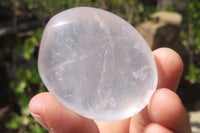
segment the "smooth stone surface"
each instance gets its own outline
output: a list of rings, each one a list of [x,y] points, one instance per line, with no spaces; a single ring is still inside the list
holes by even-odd
[[[66,10],[54,16],[48,23],[43,34],[40,47],[38,64],[39,72],[44,83],[50,92],[54,95],[56,99],[66,107],[79,114],[85,117],[98,120],[112,121],[125,119],[137,113],[147,105],[157,85],[157,71],[152,52],[148,45],[141,35],[131,25],[121,18],[113,14],[103,10],[89,7],[79,7]]]

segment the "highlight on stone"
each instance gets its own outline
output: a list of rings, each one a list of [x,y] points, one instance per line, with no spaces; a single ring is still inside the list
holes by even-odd
[[[41,78],[47,88],[57,100],[67,108],[85,117],[97,120],[112,121],[125,119],[135,114],[144,108],[148,103],[157,85],[157,71],[155,62],[150,48],[147,43],[134,27],[121,18],[107,11],[100,9],[88,7],[78,7],[76,8],[68,9],[52,17],[46,26],[42,38],[40,46],[38,63],[38,67]]]

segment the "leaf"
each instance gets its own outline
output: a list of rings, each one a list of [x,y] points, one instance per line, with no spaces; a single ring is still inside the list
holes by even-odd
[[[14,129],[12,130],[17,129],[18,129],[23,125],[21,119],[19,115],[15,113],[13,113],[12,116],[12,118],[10,122],[6,124],[8,125],[5,125],[10,129]]]
[[[32,75],[32,73],[29,69],[25,69],[26,80],[27,79],[31,79]]]
[[[186,76],[186,78],[185,76],[186,80],[188,80],[192,83],[196,83],[196,82],[200,83],[200,68],[199,68],[193,64],[189,64],[189,72]]]
[[[27,39],[26,39],[24,44],[23,51],[24,58],[29,60],[31,56],[35,50],[34,41],[37,41],[33,38],[29,38]]]
[[[25,80],[27,80],[26,75],[24,72],[24,70],[20,68],[20,69],[17,70],[17,77],[21,80],[27,81]]]
[[[45,133],[48,132],[44,129],[46,128],[43,128],[41,125],[40,127],[38,124],[36,125],[32,128],[31,133]]]
[[[24,93],[24,89],[26,88],[27,84],[27,82],[23,81],[21,81],[18,85],[16,89],[15,88],[15,93],[18,94]]]
[[[143,4],[139,3],[138,6],[139,11],[140,13],[144,12],[144,8]]]
[[[32,38],[33,36],[36,40],[38,42],[33,45],[38,46],[39,46],[39,42],[40,43],[43,31],[44,30],[40,28],[38,29],[34,32],[33,33]]]
[[[32,73],[30,80],[31,83],[37,84],[41,83],[41,79],[37,68],[36,65],[34,68],[33,66]]]

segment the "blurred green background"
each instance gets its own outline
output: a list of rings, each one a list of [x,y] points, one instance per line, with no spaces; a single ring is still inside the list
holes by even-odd
[[[0,0],[0,78],[0,132],[13,133],[43,133],[48,132],[38,124],[31,116],[28,108],[28,104],[31,98],[38,93],[45,91],[47,91],[39,76],[37,68],[37,59],[41,36],[45,25],[52,16],[59,12],[69,8],[80,6],[88,6],[100,8],[110,11],[125,19],[134,26],[137,26],[147,21],[153,21],[150,14],[164,10],[171,12],[177,12],[181,14],[183,19],[181,25],[177,27],[180,31],[176,39],[176,48],[170,45],[159,45],[159,47],[166,46],[175,49],[183,58],[185,65],[184,73],[180,82],[178,93],[182,100],[188,112],[189,111],[196,111],[200,110],[200,12],[200,0],[167,0],[147,0]]]

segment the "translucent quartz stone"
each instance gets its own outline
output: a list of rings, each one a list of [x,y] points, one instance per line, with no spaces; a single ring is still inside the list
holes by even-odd
[[[147,43],[134,27],[121,18],[109,12],[99,9],[88,7],[79,7],[64,11],[54,16],[48,23],[43,34],[40,47],[38,66],[41,77],[45,85],[55,98],[67,108],[85,117],[98,120],[111,121],[125,119],[137,113],[147,105],[157,85],[157,71],[152,52]]]

